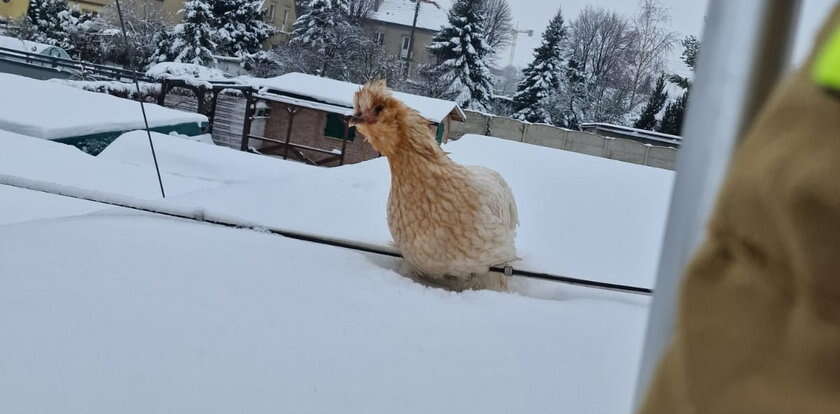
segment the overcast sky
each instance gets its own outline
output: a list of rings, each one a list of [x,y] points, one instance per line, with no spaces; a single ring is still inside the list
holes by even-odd
[[[568,22],[574,19],[582,9],[589,5],[606,8],[627,16],[632,16],[638,11],[639,0],[509,0],[514,16],[514,21],[519,24],[520,29],[535,29],[535,37],[520,36],[513,64],[521,67],[527,65],[532,57],[533,49],[539,45],[542,32],[559,7],[562,8],[564,19]],[[660,0],[671,12],[671,29],[681,36],[691,34],[701,37],[708,0]],[[810,47],[812,37],[832,7],[839,0],[804,0],[804,6],[796,44],[795,60],[799,61],[804,57]],[[679,60],[679,50],[675,50],[669,61],[672,71],[684,72],[685,68]],[[502,62],[507,63],[509,53],[504,53]],[[745,1],[743,0],[726,0],[730,1]]]

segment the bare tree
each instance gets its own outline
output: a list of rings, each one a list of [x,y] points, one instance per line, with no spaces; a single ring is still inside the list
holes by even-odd
[[[485,33],[486,33],[485,40],[492,51],[497,54],[511,44],[513,35],[512,34],[513,28],[511,8],[507,0],[483,0],[481,6],[481,10],[480,14],[484,17]]]
[[[631,80],[630,89],[630,97],[628,103],[628,110],[632,110],[647,98],[639,92],[643,85],[650,85],[653,78],[662,70],[664,57],[672,48],[676,40],[676,34],[667,29],[667,25],[670,19],[667,9],[662,6],[659,0],[641,0],[639,14],[634,18],[630,41],[630,45],[632,52],[628,55]]]
[[[631,27],[628,20],[611,11],[586,7],[570,25],[569,44],[570,54],[569,61],[574,63],[575,88],[571,88],[576,95],[571,101],[578,107],[573,110],[582,123],[588,121],[609,122],[626,122],[623,118],[627,112],[626,102],[630,95],[632,80],[628,70],[628,57],[632,53],[633,37]]]
[[[120,34],[120,22],[116,7],[114,3],[109,4],[103,9],[101,18],[110,30],[105,30],[102,34],[102,57],[114,63],[130,66],[135,69],[142,69],[149,63],[156,50],[158,35],[167,29],[165,21],[165,16],[160,7],[156,7],[145,0],[121,0],[121,6],[126,30],[129,40],[129,47],[127,48],[124,40]]]
[[[348,14],[352,20],[357,21],[365,18],[369,16],[371,12],[375,9],[376,4],[376,0],[348,0],[347,3],[348,7],[347,8]]]

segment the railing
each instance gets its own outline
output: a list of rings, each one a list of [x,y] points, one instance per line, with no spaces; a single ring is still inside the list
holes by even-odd
[[[64,69],[74,72],[78,72],[79,78],[89,78],[107,80],[133,81],[135,79],[146,82],[156,82],[156,80],[147,77],[142,73],[120,68],[67,59],[9,48],[0,47],[0,60],[3,60],[56,69]]]

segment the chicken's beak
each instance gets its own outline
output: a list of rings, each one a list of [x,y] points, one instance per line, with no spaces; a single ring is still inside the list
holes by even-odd
[[[354,127],[360,124],[361,120],[360,117],[355,116],[351,116],[349,119],[348,126],[350,127]]]

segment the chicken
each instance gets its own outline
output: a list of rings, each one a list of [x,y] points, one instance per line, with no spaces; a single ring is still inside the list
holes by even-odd
[[[361,88],[354,96],[355,112],[351,122],[376,150],[386,157],[390,166],[391,184],[387,210],[388,226],[395,243],[417,278],[431,285],[458,291],[469,289],[507,290],[505,275],[490,271],[491,266],[504,265],[516,259],[515,236],[518,223],[517,207],[511,190],[501,175],[490,169],[477,166],[462,166],[450,159],[435,141],[428,121],[390,94],[384,81],[374,81]]]

